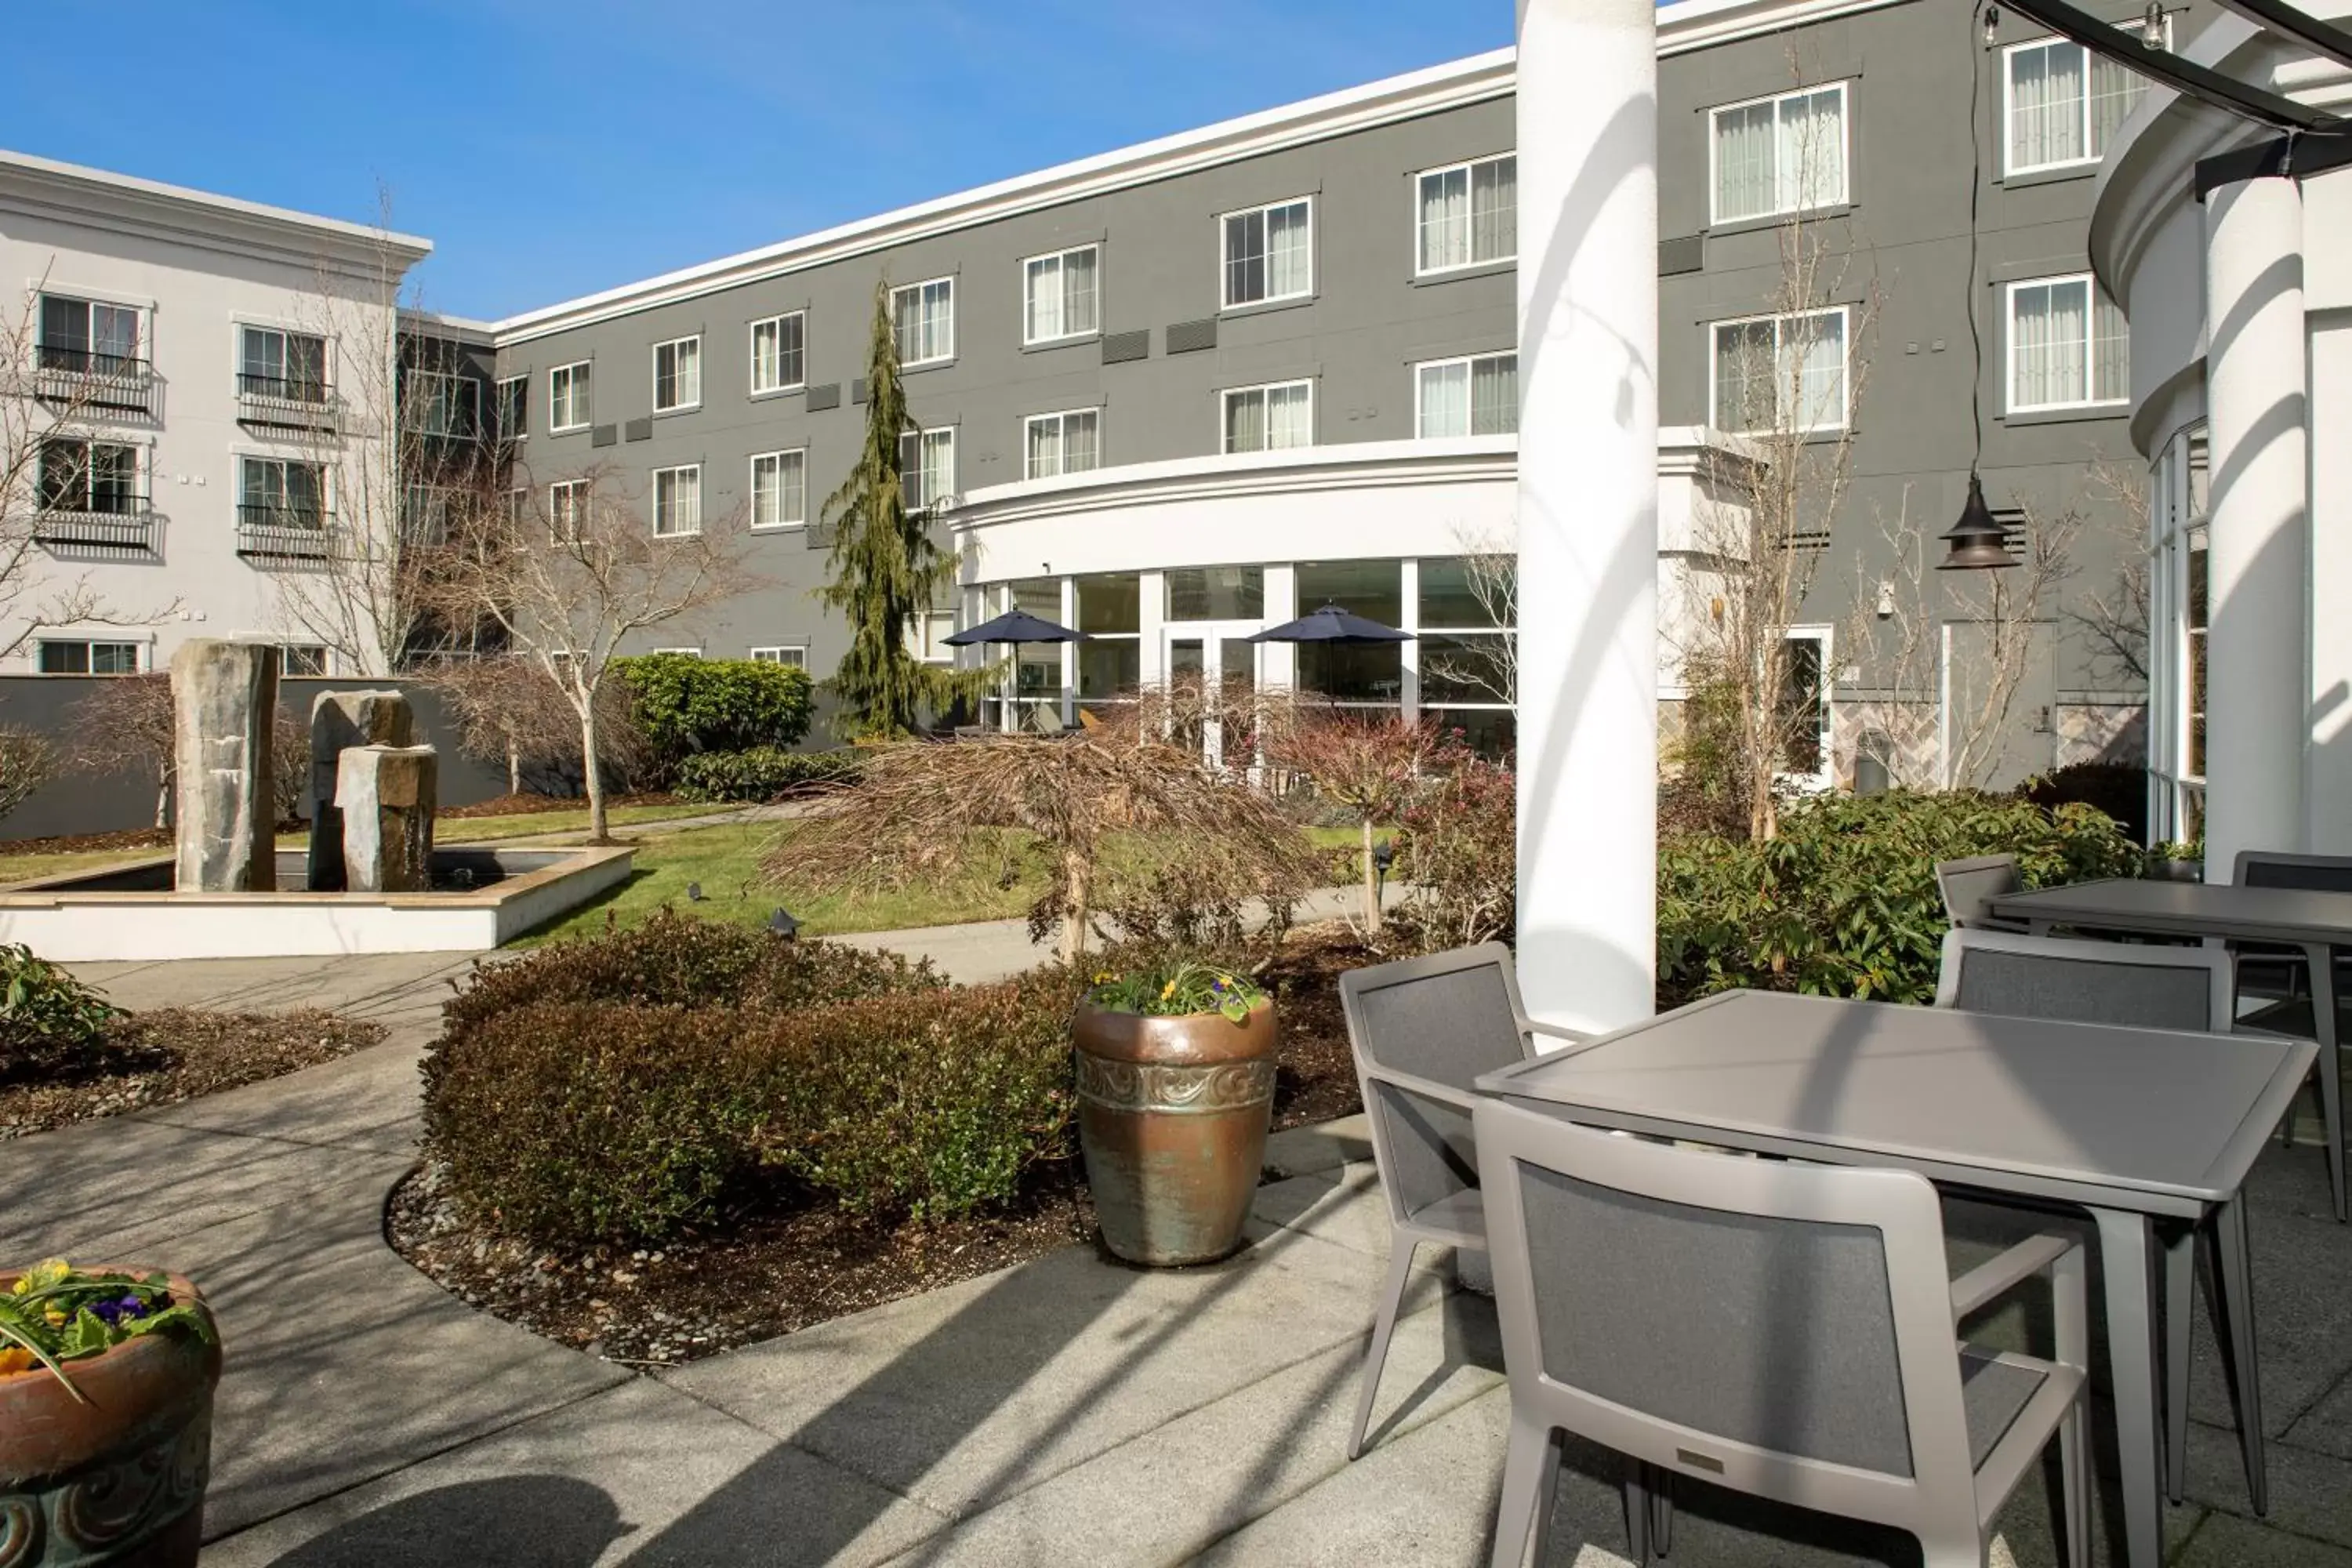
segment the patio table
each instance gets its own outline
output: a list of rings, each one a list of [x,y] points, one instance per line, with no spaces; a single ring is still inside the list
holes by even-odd
[[[1479,1091],[1541,1106],[1577,1122],[1811,1161],[1911,1168],[1947,1186],[2088,1211],[2098,1233],[2125,1513],[2126,1562],[2151,1565],[2160,1562],[2159,1468],[2150,1235],[2151,1220],[2215,1218],[2221,1264],[2236,1287],[2230,1332],[2240,1341],[2242,1440],[2260,1434],[2242,1184],[2317,1055],[2313,1041],[2255,1036],[2221,1051],[2210,1035],[2067,1023],[1772,993],[1731,992],[1480,1079]],[[2258,1466],[2259,1445],[2248,1441],[2249,1467]]]
[[[2332,1203],[2336,1221],[2347,1219],[2347,1188],[2333,953],[2352,945],[2352,893],[2116,878],[1994,897],[1988,907],[1996,917],[2024,921],[2034,934],[2046,934],[2054,925],[2138,934],[2279,944],[2301,949],[2308,962],[2313,994],[2314,1030],[2319,1044],[2321,1092]]]

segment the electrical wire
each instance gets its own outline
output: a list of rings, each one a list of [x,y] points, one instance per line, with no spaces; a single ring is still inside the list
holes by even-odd
[[[1972,349],[1972,380],[1969,395],[1973,429],[1973,444],[1970,471],[1972,479],[1977,475],[1982,456],[1983,436],[1981,410],[1982,394],[1983,349],[1978,314],[1979,279],[1979,207],[1981,184],[1980,99],[1984,67],[1979,49],[1979,58],[1972,61],[1969,109],[1971,162],[1969,203],[1969,268],[1966,299]],[[1972,34],[1979,19],[1972,14],[1970,20]]]

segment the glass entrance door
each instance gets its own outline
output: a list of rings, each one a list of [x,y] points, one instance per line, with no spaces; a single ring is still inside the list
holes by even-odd
[[[1198,747],[1209,765],[1251,767],[1258,679],[1258,647],[1245,639],[1258,629],[1255,623],[1191,623],[1171,626],[1167,631],[1164,660],[1171,738],[1176,744]]]

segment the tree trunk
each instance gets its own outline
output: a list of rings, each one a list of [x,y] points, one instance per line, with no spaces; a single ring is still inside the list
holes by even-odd
[[[513,736],[509,733],[506,745],[509,795],[520,795],[520,751]]]
[[[1086,949],[1091,879],[1091,857],[1076,847],[1065,848],[1063,858],[1065,883],[1064,910],[1056,955],[1064,964],[1075,964]]]
[[[158,830],[169,826],[169,814],[173,795],[173,775],[169,770],[163,770],[158,776],[153,825]]]
[[[1380,887],[1374,858],[1373,824],[1369,815],[1361,822],[1361,881],[1367,930],[1377,932],[1383,927],[1380,898]]]
[[[598,764],[599,739],[595,700],[592,692],[583,700],[581,710],[583,770],[583,781],[589,805],[589,840],[594,843],[609,842],[607,809],[603,781]]]

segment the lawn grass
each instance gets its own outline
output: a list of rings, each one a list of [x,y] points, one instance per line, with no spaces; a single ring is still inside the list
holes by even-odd
[[[142,848],[76,851],[0,856],[0,884],[89,871],[133,861],[168,856],[173,852],[167,845]]]

